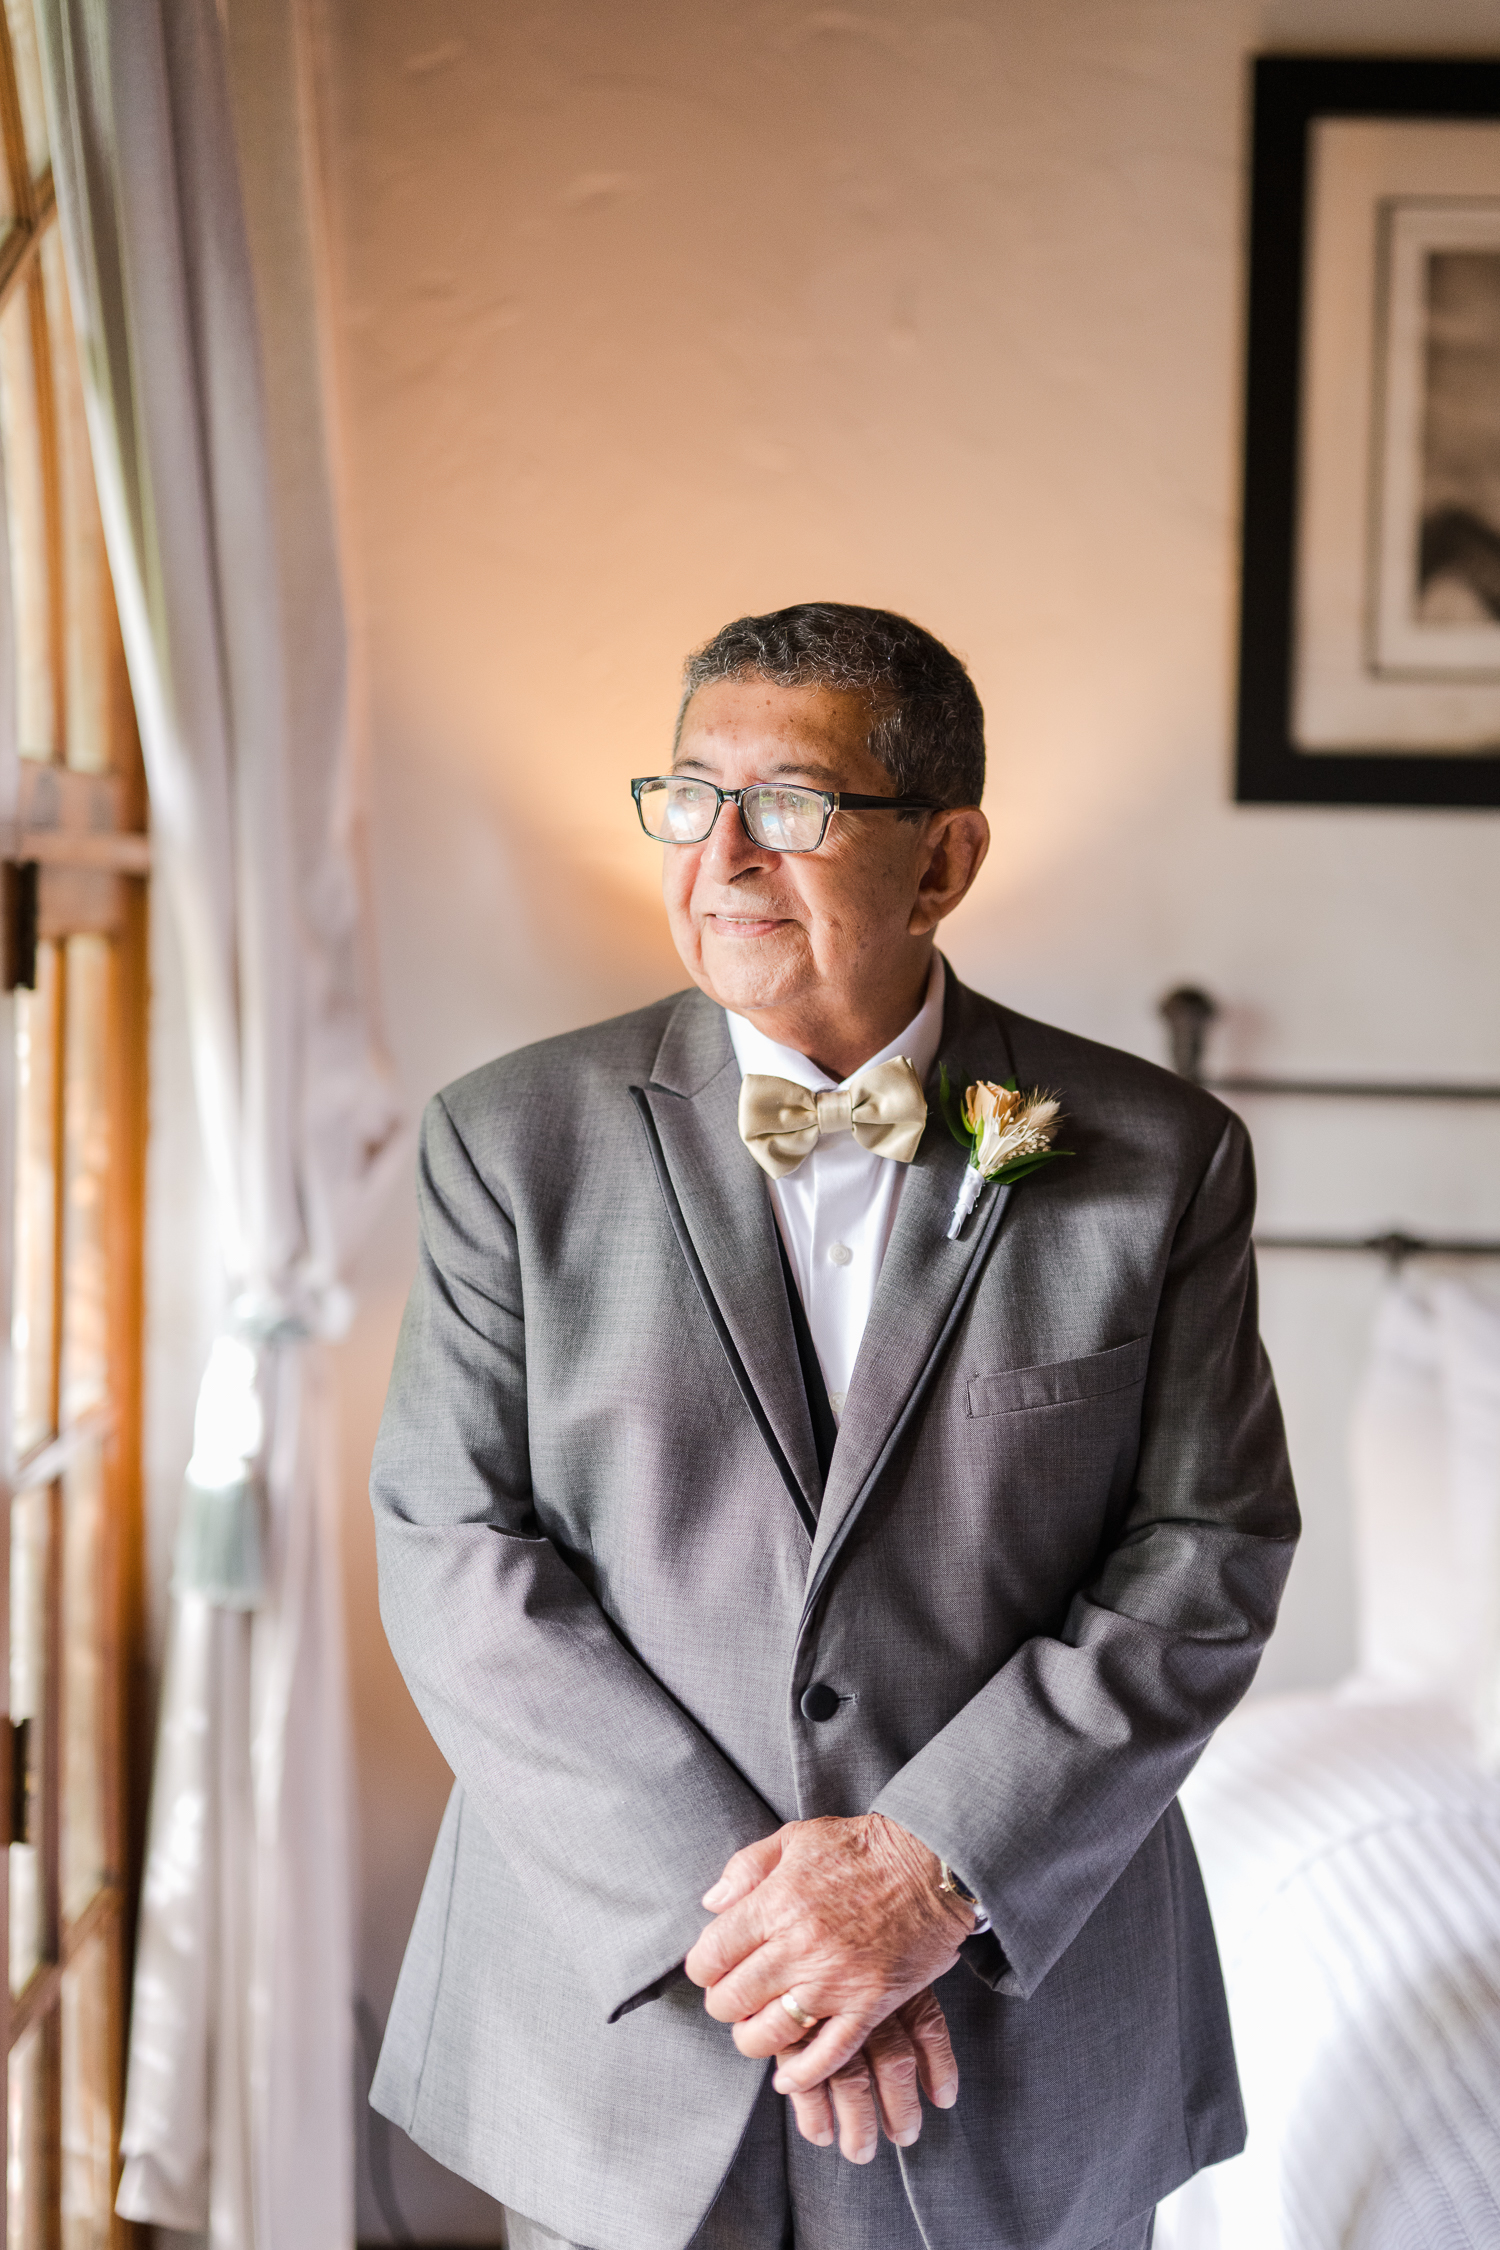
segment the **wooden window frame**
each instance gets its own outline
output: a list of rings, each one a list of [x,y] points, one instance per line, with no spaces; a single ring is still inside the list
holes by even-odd
[[[8,1317],[0,1341],[6,1532],[0,1544],[0,1679],[7,1714],[0,1728],[0,1815],[11,1842],[13,1729],[9,1719],[9,1515],[16,1496],[46,1488],[50,1524],[40,1802],[41,1959],[18,1994],[0,1980],[6,2055],[39,2026],[47,2136],[43,2250],[60,2241],[63,1974],[95,1939],[105,1938],[110,1984],[111,2213],[118,2180],[130,1947],[140,1878],[149,1767],[141,1469],[144,1198],[145,1184],[149,846],[145,781],[123,653],[112,605],[105,623],[109,771],[97,774],[67,767],[67,600],[64,510],[54,355],[59,343],[48,322],[40,253],[57,212],[50,170],[31,179],[7,16],[0,11],[0,127],[16,219],[0,244],[0,316],[22,291],[28,295],[45,515],[49,653],[55,714],[51,763],[22,758],[12,820],[4,825],[1,902],[5,989],[34,981],[36,944],[93,931],[111,939],[106,1074],[110,1153],[104,1227],[107,1274],[107,1404],[64,1424],[58,1387],[63,1346],[64,1102],[66,974],[58,978],[52,1435],[17,1461],[11,1443],[11,1360]],[[63,1482],[68,1466],[92,1445],[102,1448],[105,1532],[99,1566],[105,1879],[75,1921],[62,1912],[61,1867],[65,1670],[63,1659]],[[13,1271],[15,1178],[15,1055],[8,1030],[0,1056],[0,1273]],[[111,2215],[111,2238],[122,2245],[138,2231]],[[2,1881],[8,1958],[9,1852]]]

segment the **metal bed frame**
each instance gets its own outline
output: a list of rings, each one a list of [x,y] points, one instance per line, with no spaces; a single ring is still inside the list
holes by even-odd
[[[1214,999],[1200,988],[1184,986],[1169,992],[1159,1004],[1170,1038],[1172,1067],[1179,1075],[1214,1092],[1232,1096],[1415,1101],[1431,1103],[1500,1103],[1500,1083],[1468,1082],[1299,1079],[1240,1073],[1211,1076],[1204,1069],[1204,1051],[1209,1027],[1220,1011]],[[1500,1239],[1425,1238],[1398,1228],[1370,1236],[1256,1235],[1257,1248],[1267,1250],[1377,1255],[1395,1268],[1411,1257],[1500,1258]]]

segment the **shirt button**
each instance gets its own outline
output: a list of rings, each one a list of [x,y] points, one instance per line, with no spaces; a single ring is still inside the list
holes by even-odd
[[[827,1682],[814,1682],[804,1692],[801,1699],[801,1709],[804,1716],[811,1721],[820,1722],[828,1720],[837,1712],[841,1700],[837,1692]]]
[[[836,1242],[829,1248],[828,1255],[830,1262],[837,1267],[844,1267],[852,1263],[853,1253],[849,1246],[841,1242]]]

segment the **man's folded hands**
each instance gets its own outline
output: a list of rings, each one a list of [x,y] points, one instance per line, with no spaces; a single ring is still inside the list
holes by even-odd
[[[929,1986],[957,1963],[959,1947],[975,1925],[970,1905],[938,1888],[940,1862],[916,1837],[879,1814],[796,1822],[733,1855],[702,1903],[716,1915],[686,1958],[686,1974],[704,1989],[707,2012],[732,2026],[735,2042],[746,2056],[780,2058],[774,2085],[791,2099],[801,2133],[820,2146],[837,2141],[846,2159],[863,2164],[874,2156],[881,2128],[898,2145],[909,2145],[921,2133],[921,2094],[943,2109],[956,2101],[959,2077],[943,2013]],[[809,2031],[791,2009],[818,2022]]]

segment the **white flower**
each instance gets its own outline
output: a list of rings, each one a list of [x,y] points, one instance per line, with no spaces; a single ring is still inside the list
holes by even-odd
[[[975,1137],[970,1162],[982,1178],[988,1178],[1013,1161],[1044,1152],[1049,1148],[1060,1112],[1060,1102],[1034,1091],[1027,1095],[991,1082],[975,1082],[968,1087],[961,1108],[965,1125]]]

